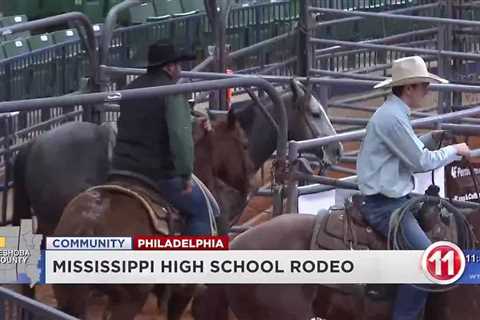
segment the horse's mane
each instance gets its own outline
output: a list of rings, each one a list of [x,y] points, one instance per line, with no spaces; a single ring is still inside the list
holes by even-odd
[[[235,110],[243,110],[243,109],[251,106],[256,103],[252,99],[248,99],[248,100],[241,101],[232,103],[232,108]],[[291,95],[293,91],[292,90],[288,85],[286,88],[282,87],[283,90],[279,92],[280,97],[283,99],[288,98],[290,94]],[[265,105],[267,106],[271,104],[272,103],[270,98],[267,94],[266,96],[259,97],[260,102]]]

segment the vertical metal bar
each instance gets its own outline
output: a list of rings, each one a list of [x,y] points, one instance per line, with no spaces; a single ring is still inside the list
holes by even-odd
[[[217,63],[217,72],[225,73],[226,65],[226,33],[228,14],[229,9],[227,4],[221,6],[221,11],[216,13],[216,29],[217,27],[216,33]],[[219,97],[218,100],[218,105],[220,109],[226,109],[226,89],[219,89],[218,92]]]
[[[298,150],[297,146],[295,142],[289,142],[288,149],[289,147],[288,156],[290,169],[289,171],[287,189],[287,209],[289,213],[298,213],[298,183],[297,179],[293,175],[294,173],[291,168],[293,162],[297,159],[298,155]]]
[[[310,14],[308,9],[310,0],[300,0],[300,13],[299,30],[300,28],[299,37],[299,43],[298,47],[299,49],[297,65],[298,67],[297,74],[303,76],[308,76],[309,71],[311,67],[311,60],[312,56],[311,51],[309,31],[311,25],[310,20]]]
[[[450,34],[452,30],[451,25],[441,24],[438,28],[438,51],[449,50],[451,42]],[[438,54],[438,73],[441,77],[449,79],[451,78],[451,73],[450,58]],[[448,108],[451,104],[451,96],[450,92],[439,92],[438,95],[438,103],[437,110],[439,114],[447,112]],[[452,8],[451,1],[449,0],[446,1],[442,0],[440,4],[442,11],[450,17],[452,12]]]
[[[451,7],[448,18],[463,19],[463,10],[458,6],[454,10],[452,6],[456,5],[460,5],[464,2],[461,0],[453,0],[454,3],[449,6]],[[451,35],[451,45],[453,50],[462,52],[462,45],[456,30],[452,30]],[[462,60],[453,58],[453,70],[457,73],[451,75],[458,81],[462,72]],[[452,105],[462,105],[462,92],[452,92]],[[469,52],[474,52],[474,48],[469,48],[472,50]],[[456,77],[458,74],[458,78]],[[472,43],[473,46],[473,40]]]
[[[113,36],[114,29],[117,21],[117,18],[120,12],[134,6],[140,5],[142,1],[138,0],[126,0],[119,3],[110,9],[106,17],[104,27],[103,34],[103,38],[99,50],[99,65],[109,65],[109,51],[111,44]],[[102,67],[99,70],[99,75],[101,86],[101,91],[106,91],[108,88],[108,82],[109,80],[107,74],[103,72]]]
[[[8,194],[8,190],[10,175],[11,164],[10,153],[10,142],[11,136],[10,119],[10,115],[6,114],[3,118],[5,125],[5,132],[4,147],[5,151],[4,156],[4,179],[2,199],[2,218],[1,225],[7,225],[7,212]]]

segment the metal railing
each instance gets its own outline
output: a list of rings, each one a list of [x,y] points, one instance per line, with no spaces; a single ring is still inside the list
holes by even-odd
[[[362,129],[331,136],[302,141],[293,141],[289,142],[289,149],[288,153],[289,159],[289,163],[295,163],[301,152],[309,149],[326,145],[333,142],[346,141],[352,141],[359,140],[365,135],[366,130]],[[305,174],[300,174],[295,170],[291,170],[287,190],[287,207],[290,212],[298,212],[297,200],[298,198],[298,180],[300,179],[325,184],[332,184],[336,183],[338,187],[343,183],[335,179],[328,181],[323,177]],[[480,106],[464,110],[421,118],[412,121],[412,127],[418,127],[433,124],[439,124],[448,121],[480,114]],[[451,85],[432,85],[432,89],[436,90],[480,92],[480,87],[474,86],[450,84]],[[463,131],[472,133],[472,127],[454,126],[457,132]],[[350,80],[364,83],[367,81],[359,80]],[[477,130],[477,135],[480,134]]]
[[[25,319],[38,320],[42,319],[55,320],[80,320],[52,307],[29,298],[4,287],[0,287],[0,319]]]
[[[0,89],[0,100],[11,100],[28,97],[32,98],[66,94],[77,89],[79,80],[86,72],[88,65],[86,52],[80,48],[80,40],[73,43],[62,44],[40,50],[17,57],[0,61],[0,77],[9,71],[8,79],[17,79],[6,86]],[[208,55],[206,46],[214,44],[213,35],[205,15],[197,15],[174,18],[140,25],[120,28],[116,30],[111,43],[110,56],[111,65],[122,66],[128,66],[135,59],[141,60],[149,43],[155,40],[164,38],[175,39],[179,45],[192,44],[201,50],[200,55],[204,58]],[[231,44],[232,50],[237,50],[282,34],[294,28],[299,18],[299,11],[293,2],[286,1],[232,9],[228,19],[227,42]],[[353,7],[354,9],[373,10],[397,9],[419,4],[419,1],[365,1],[314,1],[312,5],[343,9]],[[57,65],[57,72],[66,78],[57,77],[49,80],[51,84],[48,93],[37,89],[43,81],[39,73],[35,73],[35,80],[18,67],[26,64],[39,66],[45,64],[45,74],[53,65]],[[281,61],[288,52],[271,54],[268,50],[238,62],[236,70]],[[21,88],[31,88],[35,90],[27,92]],[[365,36],[370,32],[367,30],[359,36]],[[59,62],[58,56],[63,57]],[[64,50],[66,57],[62,56]],[[52,62],[56,57],[57,61]]]

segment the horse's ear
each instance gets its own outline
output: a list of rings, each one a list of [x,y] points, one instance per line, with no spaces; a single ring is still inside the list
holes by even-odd
[[[227,114],[227,125],[228,129],[234,129],[237,121],[237,117],[236,116],[233,108],[230,108],[230,109]]]
[[[300,100],[301,98],[302,100],[305,95],[305,87],[299,81],[294,78],[294,79],[291,80],[290,85],[293,95],[293,100],[296,101]]]

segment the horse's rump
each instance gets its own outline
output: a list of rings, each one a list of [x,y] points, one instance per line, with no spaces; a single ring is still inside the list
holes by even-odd
[[[165,235],[179,235],[183,229],[184,221],[179,212],[164,199],[151,186],[140,179],[137,179],[133,177],[120,175],[117,174],[110,178],[107,184],[95,186],[85,191],[88,192],[103,190],[114,192],[126,195],[137,201],[139,201],[148,214],[151,223],[156,232]]]

